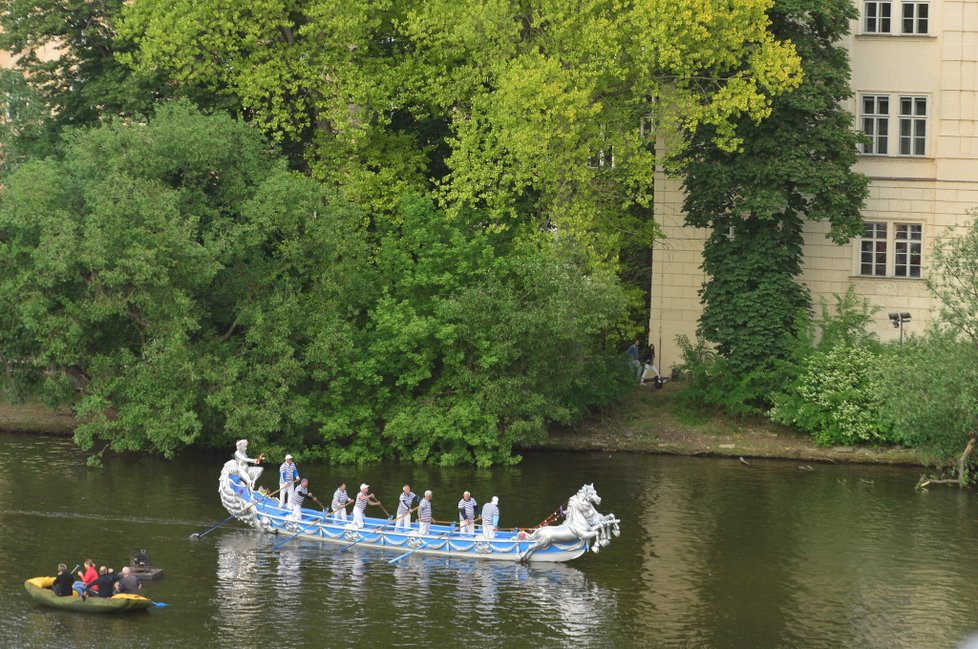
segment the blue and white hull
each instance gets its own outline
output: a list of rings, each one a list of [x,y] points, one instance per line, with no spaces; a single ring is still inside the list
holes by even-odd
[[[236,463],[230,460],[222,471],[218,490],[224,507],[240,521],[267,533],[284,536],[284,540],[301,539],[350,547],[354,546],[387,550],[397,553],[415,553],[436,556],[520,562],[565,562],[579,557],[589,549],[595,553],[609,544],[612,537],[619,535],[619,520],[612,514],[601,514],[593,506],[602,502],[592,485],[585,485],[568,500],[565,510],[566,519],[562,524],[526,530],[514,529],[497,531],[492,539],[485,538],[478,529],[475,533],[464,533],[453,526],[432,523],[428,534],[422,535],[417,522],[412,522],[408,529],[395,527],[395,521],[366,517],[362,528],[355,528],[351,522],[336,519],[326,513],[310,509],[302,509],[300,518],[296,521],[292,511],[281,506],[278,500],[254,491],[247,485],[253,484],[261,468],[253,469],[246,482],[237,472]]]

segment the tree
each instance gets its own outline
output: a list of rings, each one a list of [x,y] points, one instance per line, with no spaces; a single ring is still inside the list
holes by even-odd
[[[226,445],[239,436],[273,452],[302,448],[334,460],[355,461],[397,456],[419,462],[491,464],[516,461],[514,445],[543,435],[549,422],[575,422],[591,407],[607,403],[635,382],[608,340],[625,302],[613,273],[594,269],[575,242],[530,228],[492,228],[482,210],[446,213],[425,197],[407,196],[391,214],[370,215],[334,198],[317,182],[292,172],[256,130],[226,116],[206,116],[181,102],[160,107],[149,122],[118,121],[95,129],[68,131],[61,156],[23,163],[7,177],[0,211],[0,359],[8,369],[0,377],[17,394],[43,394],[56,403],[77,390],[78,443],[89,450],[101,441],[115,450],[151,449],[170,455],[188,445]]]
[[[162,107],[150,123],[117,122],[94,130],[68,132],[63,157],[25,162],[8,176],[0,212],[0,292],[9,321],[0,336],[0,354],[8,363],[7,381],[60,401],[73,387],[79,391],[77,441],[86,449],[102,438],[117,450],[151,448],[169,455],[189,443],[225,443],[241,434],[263,441],[279,434],[293,435],[305,416],[291,397],[300,378],[295,351],[308,322],[301,315],[313,307],[320,335],[343,336],[346,300],[336,296],[355,293],[358,277],[348,269],[366,254],[351,230],[356,221],[330,203],[320,185],[287,171],[283,160],[269,151],[257,131],[227,117],[205,117],[184,103]]]
[[[680,126],[691,131],[708,127],[711,140],[728,149],[741,141],[733,126],[740,116],[752,121],[768,115],[772,96],[800,83],[799,62],[792,44],[772,38],[765,13],[771,0],[574,0],[419,1],[414,0],[245,2],[148,0],[129,4],[121,32],[140,47],[124,58],[138,69],[205,86],[238,98],[258,125],[302,155],[302,163],[318,179],[372,212],[394,210],[404,191],[436,191],[445,209],[484,208],[497,228],[517,223],[558,230],[579,239],[597,262],[624,268],[637,321],[646,322],[651,243],[656,231],[650,216],[654,154],[649,135],[651,112],[664,134]]]
[[[684,158],[685,209],[687,226],[711,229],[703,251],[703,267],[709,277],[700,291],[704,309],[699,324],[699,336],[713,342],[727,363],[727,381],[755,381],[756,388],[747,400],[762,403],[774,386],[768,381],[756,381],[758,374],[768,374],[776,361],[787,357],[799,312],[811,309],[808,289],[795,280],[801,272],[803,219],[830,223],[829,238],[841,244],[862,232],[860,212],[867,194],[868,180],[852,170],[859,136],[853,132],[851,115],[842,108],[842,102],[851,95],[847,52],[838,44],[857,13],[849,0],[777,0],[769,13],[775,37],[792,41],[801,57],[805,81],[797,88],[774,98],[771,116],[759,124],[744,120],[736,126],[743,143],[739,151],[727,151],[715,144],[712,129],[704,127],[691,134]]]
[[[14,55],[15,71],[0,78],[0,87],[7,98],[14,97],[14,111],[7,110],[9,137],[3,144],[6,162],[19,160],[28,155],[48,155],[56,145],[60,133],[64,127],[94,125],[112,117],[148,114],[155,102],[182,94],[192,97],[199,104],[213,105],[215,97],[192,87],[174,87],[159,75],[134,71],[116,58],[133,48],[132,43],[118,37],[115,27],[125,2],[121,0],[11,0],[0,14],[0,48]],[[225,100],[225,108],[233,107]]]
[[[956,475],[952,482],[963,486],[972,482],[973,451],[978,441],[978,269],[978,212],[971,211],[972,222],[960,232],[951,230],[937,240],[933,246],[927,284],[932,293],[941,303],[940,315],[936,324],[922,337],[911,339],[885,376],[886,393],[884,414],[895,430],[909,442],[918,445],[939,467],[953,466]]]

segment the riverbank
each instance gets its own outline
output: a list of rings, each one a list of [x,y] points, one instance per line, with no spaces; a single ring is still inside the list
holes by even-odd
[[[923,460],[915,450],[901,447],[821,447],[814,444],[810,437],[760,418],[732,419],[728,417],[685,414],[678,405],[677,396],[683,388],[683,383],[668,382],[658,391],[651,385],[644,385],[601,416],[595,416],[572,428],[553,432],[542,443],[531,446],[533,450],[546,449],[561,450],[635,452],[696,456],[700,455],[751,458],[777,458],[813,462],[856,463],[902,465],[923,465]]]
[[[0,393],[0,432],[18,432],[63,435],[72,435],[75,425],[75,419],[70,408],[66,406],[56,409],[52,409],[42,404],[34,402],[15,404],[9,403],[4,396]]]
[[[612,451],[696,456],[701,455],[753,458],[772,458],[793,459],[806,462],[832,462],[905,465],[922,465],[922,460],[914,450],[900,447],[819,447],[807,436],[760,418],[739,420],[716,416],[691,416],[683,413],[677,404],[677,395],[683,388],[683,384],[668,382],[659,391],[646,384],[600,416],[595,416],[574,427],[553,432],[541,443],[528,446],[526,450]],[[0,431],[70,435],[76,423],[69,407],[53,410],[38,403],[10,404],[0,396]]]

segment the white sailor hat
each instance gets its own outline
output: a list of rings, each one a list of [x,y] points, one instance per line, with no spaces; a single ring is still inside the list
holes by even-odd
[[[293,456],[290,454],[286,454],[284,459],[286,460],[293,459]]]
[[[364,483],[360,485],[360,489],[362,490],[366,488],[368,489],[369,487],[369,485],[365,483]]]

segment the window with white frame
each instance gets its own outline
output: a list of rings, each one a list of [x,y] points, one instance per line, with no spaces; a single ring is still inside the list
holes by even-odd
[[[860,275],[871,276],[886,276],[887,240],[887,224],[870,222],[864,225],[865,229],[864,234],[860,242]]]
[[[869,34],[889,34],[891,30],[891,18],[892,4],[891,0],[866,0],[864,3],[864,11],[863,32]]]
[[[861,120],[863,133],[869,138],[869,142],[862,145],[862,152],[866,154],[887,155],[888,151],[889,109],[889,97],[885,95],[863,95],[862,100],[862,109]]]
[[[905,156],[922,156],[926,154],[927,98],[919,96],[900,96],[899,101],[899,154]]]
[[[921,272],[922,224],[914,224],[896,223],[895,228],[894,265],[894,275],[898,277],[905,277],[920,278]]]
[[[928,34],[929,22],[929,2],[925,0],[917,0],[902,3],[902,12],[901,29],[903,34],[913,34],[924,35]]]
[[[895,0],[863,0],[862,33],[870,35],[925,35],[929,34],[930,10],[930,0],[906,0],[899,2]],[[896,15],[893,9],[896,4]]]
[[[860,123],[862,131],[869,141],[861,145],[861,153],[869,155],[891,155],[911,157],[922,157],[927,155],[927,143],[929,100],[927,96],[875,94],[860,95]],[[888,145],[891,138],[897,138],[898,146],[891,149]],[[895,108],[896,115],[894,120],[890,114]]]
[[[858,257],[859,275],[871,277],[921,278],[922,237],[922,224],[910,223],[866,222],[864,226],[864,232],[859,242]]]

